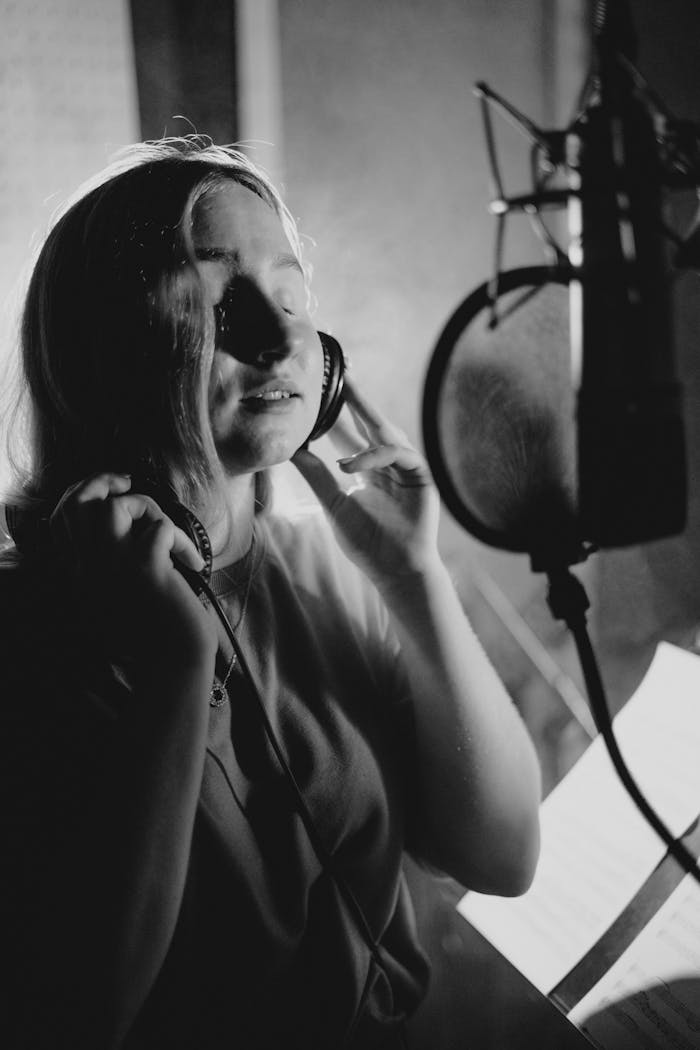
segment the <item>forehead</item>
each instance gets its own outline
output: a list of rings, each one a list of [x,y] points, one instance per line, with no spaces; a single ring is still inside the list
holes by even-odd
[[[227,180],[207,191],[196,204],[193,213],[193,238],[196,251],[211,249],[231,250],[256,260],[262,260],[281,251],[290,252],[291,246],[280,219],[272,206],[246,186]]]

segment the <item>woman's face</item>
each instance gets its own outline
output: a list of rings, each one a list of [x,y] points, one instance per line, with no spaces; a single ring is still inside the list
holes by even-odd
[[[226,333],[217,337],[209,384],[209,411],[215,447],[224,468],[231,475],[246,473],[288,460],[310,435],[318,413],[322,389],[323,357],[320,341],[307,311],[305,279],[279,219],[273,208],[244,185],[226,180],[204,195],[194,208],[193,235],[198,270],[211,305],[226,302]]]

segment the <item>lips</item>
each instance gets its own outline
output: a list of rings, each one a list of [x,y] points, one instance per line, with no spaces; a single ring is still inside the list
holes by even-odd
[[[242,399],[246,401],[253,400],[273,401],[284,400],[299,396],[285,390],[275,389],[253,395],[249,395]]]
[[[247,392],[241,399],[245,404],[271,404],[277,402],[286,402],[300,397],[300,393],[296,386],[288,382],[275,381],[256,387]]]

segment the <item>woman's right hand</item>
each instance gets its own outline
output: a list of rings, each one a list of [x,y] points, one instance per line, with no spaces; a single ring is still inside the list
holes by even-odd
[[[173,558],[197,572],[203,568],[203,561],[191,539],[169,519],[153,498],[131,491],[131,479],[125,475],[104,472],[75,483],[63,494],[50,519],[50,536],[67,563],[74,568],[87,605],[87,616],[102,630],[117,655],[133,657],[139,662],[214,660],[217,637],[212,617],[173,563]]]

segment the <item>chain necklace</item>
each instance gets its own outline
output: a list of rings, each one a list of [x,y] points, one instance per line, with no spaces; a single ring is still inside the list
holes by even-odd
[[[232,653],[231,659],[223,680],[219,682],[215,679],[210,692],[209,703],[211,707],[220,708],[228,701],[227,684],[234,667],[238,661],[235,648]],[[243,624],[247,609],[255,563],[255,544],[256,540],[255,531],[253,530],[250,552],[250,564],[243,597],[241,604],[241,612],[235,625],[231,625],[232,631],[236,631]],[[224,569],[224,574],[230,580],[230,576]]]

